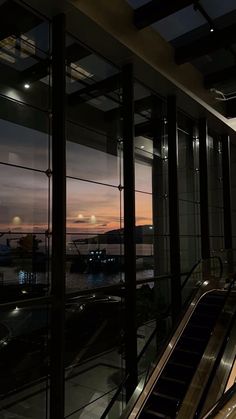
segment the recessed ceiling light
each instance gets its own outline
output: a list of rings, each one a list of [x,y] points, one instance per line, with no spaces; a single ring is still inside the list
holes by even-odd
[[[30,84],[29,83],[25,83],[24,86],[25,89],[29,89],[30,88]]]
[[[210,28],[210,32],[214,32],[214,28]]]

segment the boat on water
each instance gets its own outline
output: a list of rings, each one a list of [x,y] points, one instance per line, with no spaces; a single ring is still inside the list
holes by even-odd
[[[100,272],[109,273],[114,273],[118,271],[120,266],[119,259],[117,256],[113,256],[109,255],[106,253],[106,249],[100,249],[98,248],[94,250],[90,250],[89,254],[87,258],[87,271],[90,273],[96,273]]]

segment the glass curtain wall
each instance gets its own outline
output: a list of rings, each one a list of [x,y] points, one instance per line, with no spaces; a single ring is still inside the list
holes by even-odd
[[[231,177],[231,200],[232,220],[232,234],[233,246],[234,264],[235,266],[236,256],[236,144],[234,143],[232,139],[231,138],[230,151],[230,157]]]
[[[28,411],[34,419],[46,418],[48,413],[49,329],[50,321],[50,307],[44,298],[50,289],[50,221],[51,217],[50,202],[51,191],[50,182],[51,167],[50,156],[50,82],[49,60],[51,52],[50,37],[50,25],[40,16],[18,3],[5,1],[0,4],[1,19],[10,24],[1,28],[0,54],[0,186],[1,191],[0,204],[0,364],[1,371],[0,380],[0,417],[28,417]]]
[[[199,182],[198,154],[199,150],[199,139],[194,135],[193,128],[193,122],[183,115],[179,113],[178,116],[178,180],[179,202],[179,218],[180,240],[181,272],[189,272],[193,266],[201,257],[200,234]]]
[[[65,377],[66,404],[65,417],[76,418],[80,415],[99,418],[124,376],[124,347],[123,343],[124,327],[123,283],[124,279],[123,266],[123,195],[122,156],[123,152],[122,125],[122,82],[119,70],[82,45],[75,39],[68,35],[66,39],[66,56],[67,132],[66,155],[67,206],[66,247],[66,344]]]
[[[224,248],[224,240],[223,197],[222,167],[222,151],[221,140],[215,135],[208,135],[208,188],[209,210],[209,227],[210,245],[211,255],[220,255]]]
[[[169,302],[169,278],[167,278],[169,271],[169,248],[168,225],[168,187],[167,183],[168,157],[168,151],[166,146],[165,125],[163,114],[163,102],[150,91],[139,83],[134,83],[134,101],[135,159],[135,200],[136,222],[136,277],[137,287],[136,291],[137,313],[137,340],[138,354],[142,353],[143,348],[156,328],[160,313]],[[144,372],[157,352],[157,342],[155,338],[138,365],[140,373]],[[159,336],[158,345],[163,337]]]

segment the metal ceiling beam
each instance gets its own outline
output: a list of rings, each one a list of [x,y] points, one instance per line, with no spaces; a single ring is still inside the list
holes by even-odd
[[[229,48],[236,40],[236,24],[233,24],[221,30],[216,30],[213,32],[209,31],[208,35],[180,47],[176,49],[175,56],[175,60],[177,64],[184,64],[204,55],[211,53],[221,48]]]
[[[236,65],[235,65],[213,73],[208,74],[204,79],[204,84],[206,88],[210,88],[218,84],[230,79],[235,79],[236,81]]]
[[[236,116],[236,99],[230,99],[232,100],[227,100],[226,103],[226,117],[229,118],[235,118]]]
[[[49,73],[50,60],[49,58],[35,64],[32,66],[26,69],[19,74],[19,83],[32,83],[37,81],[47,76]]]
[[[161,1],[153,0],[134,10],[134,24],[138,29],[142,29],[170,15],[194,3],[192,0],[169,0]]]
[[[38,57],[34,57],[41,61],[28,68],[22,71],[19,75],[19,82],[22,83],[27,82],[32,83],[40,80],[45,77],[49,74],[50,59],[48,58],[43,60]],[[66,48],[66,59],[68,66],[72,62],[77,61],[91,54],[91,52],[79,44],[77,43],[73,43]]]
[[[118,89],[121,85],[121,78],[120,73],[119,73],[105,79],[87,86],[80,90],[71,94],[68,96],[68,100],[70,105],[76,105],[98,97],[104,95],[105,95],[113,91]]]
[[[22,34],[27,32],[41,23],[43,21],[39,17],[27,9],[21,6],[17,3],[11,0],[4,2],[0,7],[0,41],[12,35],[19,36]]]
[[[153,106],[153,97],[154,96],[150,95],[143,98],[135,100],[134,105],[134,110],[135,114],[140,114],[144,111],[150,109],[150,113],[151,115],[151,110]],[[120,107],[106,112],[105,116],[107,120],[111,120],[119,118],[123,116],[122,106],[120,106]],[[155,95],[155,99],[158,101],[159,111],[161,114],[161,109],[162,103],[161,99],[157,98]]]
[[[88,49],[77,43],[73,43],[66,48],[66,58],[67,64],[72,63],[70,62],[75,62],[88,56],[92,54],[91,53]]]

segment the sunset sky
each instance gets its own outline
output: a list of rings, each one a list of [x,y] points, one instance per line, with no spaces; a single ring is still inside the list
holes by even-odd
[[[15,232],[32,231],[38,232],[47,230],[48,210],[48,186],[49,180],[45,173],[9,166],[1,163],[13,164],[44,171],[48,168],[48,135],[38,131],[8,122],[0,119],[1,138],[0,147],[0,180],[1,186],[0,209],[0,231],[10,230]],[[108,184],[106,186],[80,180],[67,178],[67,233],[100,233],[120,227],[122,200],[122,195],[117,186],[122,183],[119,157],[96,150],[77,143],[67,142],[67,176]],[[151,195],[136,192],[136,218],[139,225],[152,223],[152,210]],[[141,163],[136,163],[136,189],[146,192],[150,192],[151,182],[151,168]]]

